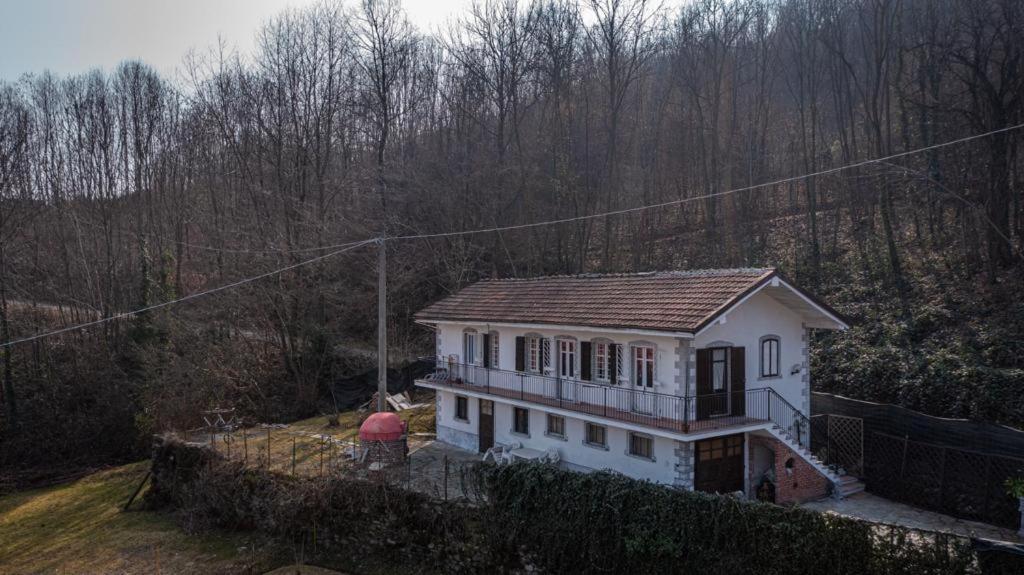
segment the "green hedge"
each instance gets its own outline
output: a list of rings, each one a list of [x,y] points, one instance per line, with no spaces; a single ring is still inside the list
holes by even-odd
[[[151,486],[146,495],[146,502],[152,508],[171,508],[187,531],[196,532],[212,527],[261,531],[297,545],[300,541],[311,556],[315,548],[321,559],[329,563],[332,557],[344,557],[346,564],[363,557],[386,557],[389,564],[402,565],[424,572],[476,572],[481,554],[470,546],[477,540],[465,533],[475,510],[458,505],[447,505],[421,494],[385,484],[340,476],[321,478],[296,478],[261,469],[246,468],[240,462],[227,460],[203,446],[184,442],[172,436],[157,439],[153,450]]]
[[[374,557],[401,571],[449,573],[518,572],[525,570],[559,573],[858,574],[952,574],[977,572],[974,555],[966,541],[784,507],[684,491],[608,473],[578,474],[541,464],[477,465],[465,479],[481,496],[474,504],[444,502],[392,486],[345,477],[295,478],[260,470],[246,469],[199,446],[169,438],[155,443],[152,486],[146,497],[151,504],[173,508],[190,531],[211,527],[257,530],[293,541],[317,539],[320,563],[331,564],[331,554]]]
[[[488,539],[492,545],[505,545],[505,556],[524,551],[527,561],[544,571],[555,573],[680,573],[767,574],[822,573],[837,574],[944,573],[972,573],[973,552],[966,541],[941,536],[935,538],[900,528],[882,527],[859,521],[795,508],[749,502],[675,489],[610,473],[579,474],[543,465],[515,465],[500,467],[482,467],[477,470],[482,490],[489,496]]]

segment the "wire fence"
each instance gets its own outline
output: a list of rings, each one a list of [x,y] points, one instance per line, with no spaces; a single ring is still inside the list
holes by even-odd
[[[1013,529],[1020,527],[1019,501],[1007,493],[1006,480],[1024,476],[1024,432],[1000,425],[935,417],[893,405],[872,403],[823,393],[812,393],[812,400],[812,449],[825,455],[827,462],[845,465],[864,480],[868,491],[886,498],[965,519],[975,520]],[[846,423],[857,419],[862,442],[862,470],[856,463],[856,435]],[[837,420],[844,422],[843,426],[834,425]]]
[[[430,436],[413,436],[397,442],[362,442],[352,432],[318,433],[286,426],[261,424],[232,430],[193,429],[180,434],[187,441],[205,446],[221,456],[249,467],[297,477],[318,478],[345,475],[397,485],[446,500],[469,497],[471,490],[468,486],[466,475],[467,465],[479,461],[479,455],[449,448],[430,440]]]
[[[867,448],[866,471],[868,489],[879,495],[962,518],[976,520],[1015,529],[1020,525],[1019,501],[1008,494],[1004,484],[1006,478],[1024,475],[1024,459],[999,456],[945,446],[930,444],[874,431],[866,441]]]

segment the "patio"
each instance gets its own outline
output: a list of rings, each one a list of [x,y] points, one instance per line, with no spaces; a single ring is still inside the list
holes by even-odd
[[[961,519],[896,502],[865,492],[861,492],[841,500],[828,499],[802,504],[802,508],[865,520],[876,523],[893,524],[921,530],[941,532],[966,537],[972,537],[1017,543],[1024,543],[1023,539],[1015,531],[983,523]]]

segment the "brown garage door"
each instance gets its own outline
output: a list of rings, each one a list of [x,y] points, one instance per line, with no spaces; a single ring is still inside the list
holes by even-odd
[[[743,449],[744,436],[739,434],[700,441],[696,442],[694,490],[716,493],[728,493],[743,490],[743,474],[744,470]]]

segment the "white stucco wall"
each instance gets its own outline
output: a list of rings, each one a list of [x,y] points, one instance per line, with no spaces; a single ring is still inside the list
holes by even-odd
[[[803,371],[803,340],[804,330],[801,316],[762,292],[755,295],[727,314],[725,324],[715,324],[694,339],[693,344],[696,349],[711,347],[724,342],[732,346],[745,348],[746,389],[771,387],[796,408],[801,409],[805,396],[800,390],[806,386],[801,382]],[[780,337],[780,376],[776,378],[760,378],[760,339],[768,335],[775,335]],[[791,373],[793,366],[801,368],[796,374]]]
[[[538,326],[532,328],[496,326],[480,323],[439,324],[437,330],[438,358],[445,360],[454,355],[463,363],[463,332],[468,327],[482,333],[498,331],[500,350],[498,369],[515,371],[515,338],[530,333],[547,338],[574,337],[578,342],[602,338],[625,346],[641,341],[656,345],[656,382],[653,391],[673,395],[693,395],[695,391],[695,366],[693,360],[696,349],[725,345],[745,348],[746,390],[770,386],[794,406],[807,414],[809,379],[806,375],[804,329],[801,316],[764,293],[757,293],[727,314],[725,323],[716,323],[691,340],[669,336],[577,329],[563,329]],[[608,449],[601,449],[584,444],[584,419],[566,416],[566,440],[546,435],[546,412],[542,406],[530,407],[530,435],[526,437],[512,433],[512,406],[495,396],[494,437],[497,444],[518,443],[538,450],[557,449],[567,467],[582,470],[614,469],[631,477],[669,484],[685,484],[692,481],[692,444],[664,437],[653,436],[654,461],[628,456],[628,430],[607,425]],[[455,392],[438,391],[438,436],[440,440],[474,451],[478,446],[479,400],[469,397],[469,422],[455,420]],[[778,336],[780,344],[779,377],[760,378],[760,340],[767,335]],[[629,372],[628,358],[625,364],[626,379]],[[628,382],[618,387],[628,389]],[[552,344],[551,354],[558,349]]]
[[[651,391],[673,395],[683,395],[678,386],[685,374],[685,370],[679,370],[676,361],[676,353],[679,340],[673,337],[632,334],[610,331],[591,331],[549,328],[541,326],[531,329],[496,326],[476,323],[456,324],[444,324],[438,326],[440,349],[439,357],[446,360],[453,355],[459,358],[458,363],[466,363],[463,352],[463,333],[468,327],[483,333],[495,331],[499,333],[499,365],[490,367],[511,371],[515,371],[515,338],[529,334],[536,334],[553,340],[560,337],[576,338],[577,342],[593,340],[599,338],[606,339],[623,346],[624,353],[628,353],[628,346],[633,343],[642,342],[654,344],[656,348],[655,386]],[[551,352],[553,356],[558,352],[553,342]],[[628,368],[628,356],[623,367]],[[577,355],[580,350],[577,344]]]

